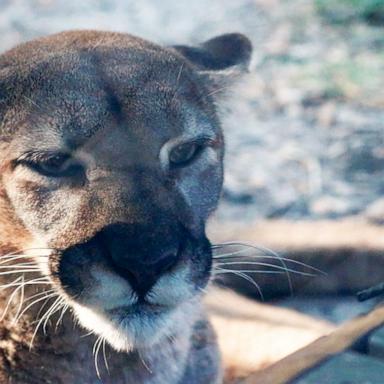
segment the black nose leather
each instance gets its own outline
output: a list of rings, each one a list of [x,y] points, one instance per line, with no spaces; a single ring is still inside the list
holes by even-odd
[[[139,296],[144,296],[162,275],[174,267],[180,259],[180,244],[179,231],[175,228],[159,228],[155,229],[144,226],[119,224],[114,224],[105,228],[99,233],[99,237],[111,263],[117,273],[128,280],[132,287]]]

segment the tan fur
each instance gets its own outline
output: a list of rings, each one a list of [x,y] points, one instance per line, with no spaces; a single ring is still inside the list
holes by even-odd
[[[5,191],[0,188],[0,229],[1,237],[3,240],[1,244],[0,254],[4,254],[18,250],[26,244],[31,240],[30,235],[26,229],[22,225],[18,219],[15,215],[11,208]]]

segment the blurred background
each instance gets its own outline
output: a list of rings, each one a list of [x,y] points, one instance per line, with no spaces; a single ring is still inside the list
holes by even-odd
[[[266,299],[338,322],[366,308],[355,302],[354,293],[384,279],[384,112],[384,2],[380,0],[177,0],[143,0],[139,1],[121,0],[0,0],[0,52],[34,37],[70,29],[101,29],[128,32],[162,44],[197,43],[218,34],[237,31],[246,34],[253,42],[255,51],[249,76],[233,90],[223,105],[223,121],[227,144],[225,186],[221,205],[211,224],[212,237],[218,242],[240,240],[273,248],[287,257],[316,266],[326,272],[328,276],[292,277],[293,293],[283,277],[257,275],[257,279]],[[228,283],[256,298],[261,297],[252,284],[235,274]]]

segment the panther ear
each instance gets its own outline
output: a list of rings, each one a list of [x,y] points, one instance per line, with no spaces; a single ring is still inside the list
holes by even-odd
[[[252,45],[249,39],[244,35],[237,33],[231,33],[218,36],[211,39],[195,47],[180,45],[173,46],[174,49],[196,67],[200,73],[209,83],[209,87],[214,92],[220,89],[226,88],[242,74],[248,71],[248,67],[251,59],[252,51]]]

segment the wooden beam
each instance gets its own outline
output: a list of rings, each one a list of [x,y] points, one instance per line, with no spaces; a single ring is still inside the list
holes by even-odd
[[[285,384],[296,378],[308,370],[319,364],[325,360],[343,351],[352,345],[355,341],[371,331],[384,324],[384,306],[380,306],[366,315],[358,317],[346,323],[327,336],[321,337],[307,346],[303,348],[272,365],[249,376],[245,379],[238,382],[242,384],[263,384],[267,383],[280,384]]]

